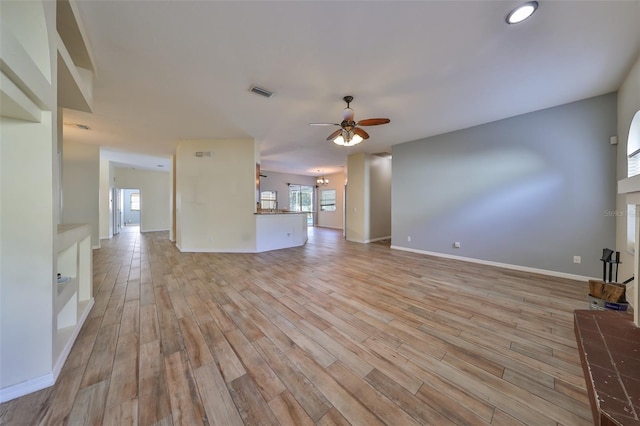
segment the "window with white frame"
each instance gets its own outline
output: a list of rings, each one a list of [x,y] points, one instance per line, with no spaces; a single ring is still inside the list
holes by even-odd
[[[261,191],[260,208],[266,210],[275,210],[277,207],[277,191]]]
[[[336,189],[331,189],[329,190],[322,190],[320,194],[320,211],[336,211]]]
[[[130,196],[130,210],[133,211],[139,211],[140,209],[140,194],[138,193],[132,193]]]

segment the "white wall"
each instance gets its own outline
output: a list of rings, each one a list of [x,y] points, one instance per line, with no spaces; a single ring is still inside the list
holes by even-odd
[[[170,182],[171,186],[170,197],[170,240],[175,243],[176,240],[176,182],[176,176],[175,172],[176,164],[176,158],[173,154],[171,161],[172,164],[170,172]]]
[[[292,247],[302,246],[307,240],[307,216],[303,213],[288,213],[286,214],[263,214],[255,215],[256,225],[256,252],[261,252]]]
[[[168,172],[159,172],[155,171],[139,170],[131,168],[114,168],[114,185],[118,188],[123,188],[140,189],[141,206],[140,219],[140,232],[164,231],[169,230],[171,226],[171,174]]]
[[[318,187],[318,191],[329,189],[334,189],[336,192],[336,211],[320,211],[320,207],[318,205],[318,217],[317,226],[339,229],[344,229],[344,211],[345,181],[345,177],[344,173],[337,173],[335,174],[327,175],[326,178],[330,180],[328,185],[323,185]],[[318,200],[320,196],[318,193]]]
[[[346,196],[346,239],[350,241],[365,243],[369,240],[370,224],[369,212],[370,182],[370,155],[363,153],[353,154],[348,156],[347,166],[348,180]]]
[[[5,399],[5,389],[33,380],[32,390],[50,385],[52,381],[52,320],[55,261],[55,236],[58,217],[57,114],[56,100],[57,96],[56,37],[55,2],[0,2],[0,25],[3,31],[2,70],[10,69],[12,75],[17,75],[33,96],[41,101],[40,122],[21,121],[9,118],[0,118],[0,381],[0,401]]]
[[[259,161],[256,154],[255,142],[251,139],[225,139],[223,140],[196,140],[180,141],[176,151],[176,245],[181,251],[222,252],[254,252],[256,247],[256,223],[254,215],[256,208],[256,165]],[[196,157],[196,152],[210,152],[211,156]]]
[[[85,223],[91,226],[91,243],[94,248],[100,248],[99,235],[100,221],[99,216],[100,166],[100,158],[99,147],[95,145],[64,141],[63,146],[62,189],[62,214],[61,223],[66,224]]]
[[[113,179],[111,161],[100,159],[100,168],[99,211],[99,235],[100,239],[107,239],[112,237],[113,233],[112,229],[111,210],[112,208],[111,191]]]
[[[51,180],[53,169],[52,125],[53,113],[43,113],[42,123],[26,123],[0,118],[0,202],[2,209],[0,220],[0,389],[51,372],[52,328],[52,294],[54,283],[54,201]]]

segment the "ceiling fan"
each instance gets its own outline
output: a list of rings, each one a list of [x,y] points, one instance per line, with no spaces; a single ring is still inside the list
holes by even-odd
[[[371,118],[358,121],[354,121],[354,111],[350,108],[350,104],[353,100],[353,96],[346,96],[342,99],[348,104],[343,113],[343,120],[340,124],[336,123],[310,123],[310,125],[319,126],[337,126],[341,127],[326,138],[339,145],[346,146],[353,146],[369,138],[369,134],[358,126],[370,126],[386,124],[391,120],[387,118]]]

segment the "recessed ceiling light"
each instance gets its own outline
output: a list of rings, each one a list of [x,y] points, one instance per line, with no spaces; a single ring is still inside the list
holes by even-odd
[[[530,1],[514,9],[507,15],[506,20],[507,24],[514,24],[519,23],[525,20],[531,16],[536,10],[538,6],[538,1]]]

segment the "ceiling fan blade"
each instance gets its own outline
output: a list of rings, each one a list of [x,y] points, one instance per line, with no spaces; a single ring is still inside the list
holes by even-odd
[[[360,121],[355,125],[360,126],[369,126],[386,124],[390,122],[390,119],[386,118],[371,118],[369,119],[365,119]]]
[[[342,129],[339,129],[335,131],[330,135],[327,138],[328,141],[335,139],[338,135],[342,133]]]
[[[309,123],[309,125],[314,126],[340,126],[340,124],[336,123]]]
[[[364,130],[357,127],[353,129],[353,133],[354,133],[360,136],[365,140],[369,138],[369,134],[365,131]]]

